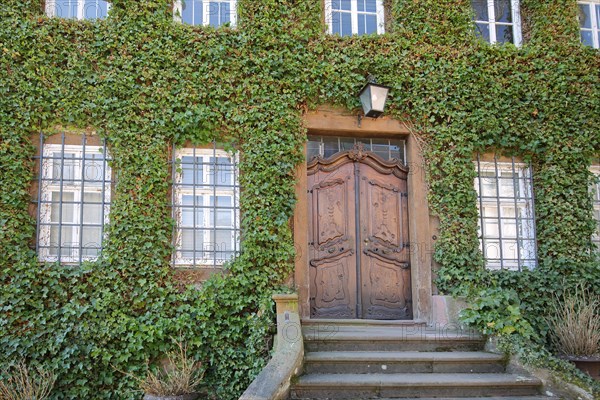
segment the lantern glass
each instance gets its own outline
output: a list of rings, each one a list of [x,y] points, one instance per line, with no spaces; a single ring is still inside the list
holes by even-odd
[[[364,86],[359,95],[365,116],[370,117],[377,118],[383,113],[390,88],[386,86],[381,85],[369,82]]]

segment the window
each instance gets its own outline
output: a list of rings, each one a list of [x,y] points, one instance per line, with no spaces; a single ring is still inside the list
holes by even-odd
[[[177,19],[186,24],[193,25],[200,25],[217,27],[229,23],[234,27],[236,24],[236,0],[177,0],[174,5],[174,11]]]
[[[581,40],[583,44],[596,48],[600,48],[600,1],[589,1],[585,2],[579,2],[579,17]]]
[[[239,192],[237,158],[213,146],[213,149],[191,148],[178,149],[174,154],[173,183],[173,211],[176,227],[174,234],[175,249],[174,264],[182,266],[219,266],[239,254]]]
[[[39,159],[40,170],[38,192],[38,233],[37,248],[40,261],[56,261],[79,264],[83,261],[96,259],[101,252],[104,233],[104,225],[108,223],[111,195],[111,170],[109,166],[105,146],[88,146],[84,135],[81,145],[66,144],[64,135],[61,144],[44,144],[41,138],[42,150]]]
[[[111,4],[104,0],[50,0],[46,2],[46,12],[48,16],[53,17],[69,18],[81,20],[84,19],[93,19],[106,18]]]
[[[524,164],[516,163],[513,158],[506,162],[500,162],[495,156],[491,162],[481,161],[479,155],[476,162],[477,177],[475,181],[475,189],[478,195],[479,225],[480,246],[486,261],[487,269],[498,269],[521,270],[525,267],[530,269],[536,267],[536,248],[535,223],[531,168]]]
[[[366,34],[376,33],[380,34],[384,33],[384,9],[382,0],[325,0],[325,19],[328,26],[328,30],[330,34],[338,34],[341,36],[347,36],[355,34],[361,35]]]
[[[591,168],[592,172],[597,178],[592,190],[593,194],[593,201],[594,215],[596,222],[596,230],[594,236],[591,238],[598,248],[600,248],[600,166],[596,166]]]
[[[307,162],[316,156],[327,158],[339,152],[345,151],[353,149],[355,144],[359,142],[364,144],[366,150],[374,153],[386,161],[394,159],[399,160],[406,165],[405,141],[396,139],[361,138],[345,137],[317,136],[309,136],[307,147]]]
[[[521,24],[519,8],[519,0],[472,0],[472,4],[475,12],[476,35],[491,43],[512,43],[519,46],[522,40],[521,33]]]

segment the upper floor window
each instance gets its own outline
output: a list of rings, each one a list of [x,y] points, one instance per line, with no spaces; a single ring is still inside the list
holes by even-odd
[[[107,15],[110,8],[110,3],[104,0],[48,0],[46,3],[46,14],[51,17],[55,16],[56,17],[77,19],[81,20],[86,19],[91,19],[106,18]]]
[[[579,2],[579,17],[581,40],[583,44],[596,48],[600,48],[600,1],[596,0],[597,1],[591,1]]]
[[[596,176],[596,181],[592,188],[593,198],[593,203],[594,215],[596,223],[596,228],[595,233],[592,239],[595,244],[600,248],[600,166],[595,166],[591,168],[592,173]]]
[[[501,162],[495,157],[490,161],[481,161],[479,155],[476,162],[477,177],[474,184],[478,196],[479,228],[480,246],[486,261],[487,269],[498,269],[521,270],[525,268],[534,268],[537,262],[536,257],[537,251],[536,247],[535,224],[531,168],[525,164],[517,163],[513,158]]]
[[[63,136],[60,144],[44,144],[42,138],[42,148],[39,159],[38,201],[37,216],[37,248],[40,261],[58,261],[66,263],[79,263],[97,258],[101,251],[104,234],[104,225],[108,223],[111,198],[111,170],[108,164],[109,158],[104,145],[98,146],[87,145],[85,135],[81,145],[66,144]]]
[[[217,27],[228,23],[234,27],[236,24],[236,0],[176,0],[174,6],[174,10],[176,17],[184,23],[191,25],[200,25]]]
[[[519,0],[471,0],[475,13],[476,34],[492,44],[497,43],[512,43],[518,46],[522,43],[521,28],[521,21],[519,9]]]
[[[325,0],[325,19],[328,26],[328,30],[330,34],[338,34],[341,36],[347,36],[355,34],[361,35],[366,34],[376,33],[380,34],[384,33],[384,13],[383,0]]]
[[[180,148],[174,153],[173,184],[173,214],[176,224],[174,235],[175,249],[174,264],[184,266],[218,266],[236,256],[240,250],[239,191],[237,158],[214,146],[210,148]]]

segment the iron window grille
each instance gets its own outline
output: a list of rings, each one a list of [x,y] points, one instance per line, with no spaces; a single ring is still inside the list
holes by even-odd
[[[500,162],[495,155],[492,162],[482,162],[478,154],[476,162],[477,176],[474,183],[478,198],[480,248],[485,258],[487,268],[493,270],[504,269],[521,271],[523,268],[532,269],[537,266],[537,250],[535,226],[534,199],[531,167],[525,164],[515,162],[514,157],[508,162]]]
[[[596,228],[595,233],[592,238],[593,243],[600,249],[600,166],[595,166],[591,168],[592,173],[595,175],[596,179],[592,188],[593,198],[593,208],[594,216],[596,223]]]
[[[219,266],[240,254],[240,220],[238,168],[237,155],[232,155],[220,149],[213,143],[212,148],[181,148],[173,152],[173,215],[176,225],[173,233],[175,248],[173,259],[173,266]]]
[[[111,5],[108,1],[102,0],[48,0],[46,3],[46,14],[50,17],[56,17],[76,19],[80,20],[87,19],[97,19],[106,18]]]
[[[328,26],[328,32],[331,34],[337,34],[341,36],[349,36],[355,34],[359,35],[376,33],[379,34],[384,34],[384,8],[382,0],[325,0],[325,20]]]
[[[73,264],[80,264],[84,261],[94,260],[100,255],[104,236],[104,227],[109,221],[109,216],[111,197],[111,169],[109,165],[110,158],[104,141],[101,146],[87,145],[87,136],[82,136],[81,145],[65,144],[65,134],[61,135],[61,144],[47,144],[42,133],[40,137],[40,156],[36,157],[39,164],[37,203],[37,233],[36,250],[40,261],[46,261]]]
[[[521,20],[519,8],[519,0],[472,0],[472,4],[475,14],[476,35],[491,43],[512,43],[519,47],[522,41],[521,24]]]
[[[339,152],[345,151],[353,149],[355,144],[360,142],[364,144],[366,150],[374,153],[386,161],[393,160],[399,160],[402,164],[406,165],[406,149],[404,140],[390,139],[368,138],[338,137],[328,136],[308,136],[307,151],[307,162],[317,156],[327,158]]]
[[[237,14],[236,10],[237,0],[176,0],[174,4],[174,14],[176,19],[183,23],[191,25],[210,26],[217,27],[228,23],[232,26],[235,26],[237,22]]]
[[[581,42],[586,45],[597,49],[600,48],[600,1],[587,1],[578,3],[579,11],[579,19]]]

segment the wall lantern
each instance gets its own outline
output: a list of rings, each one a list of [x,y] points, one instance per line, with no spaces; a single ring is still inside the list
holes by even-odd
[[[383,114],[390,87],[382,85],[376,83],[373,77],[369,76],[367,84],[360,91],[359,95],[364,113],[364,116],[369,117],[376,118]]]

